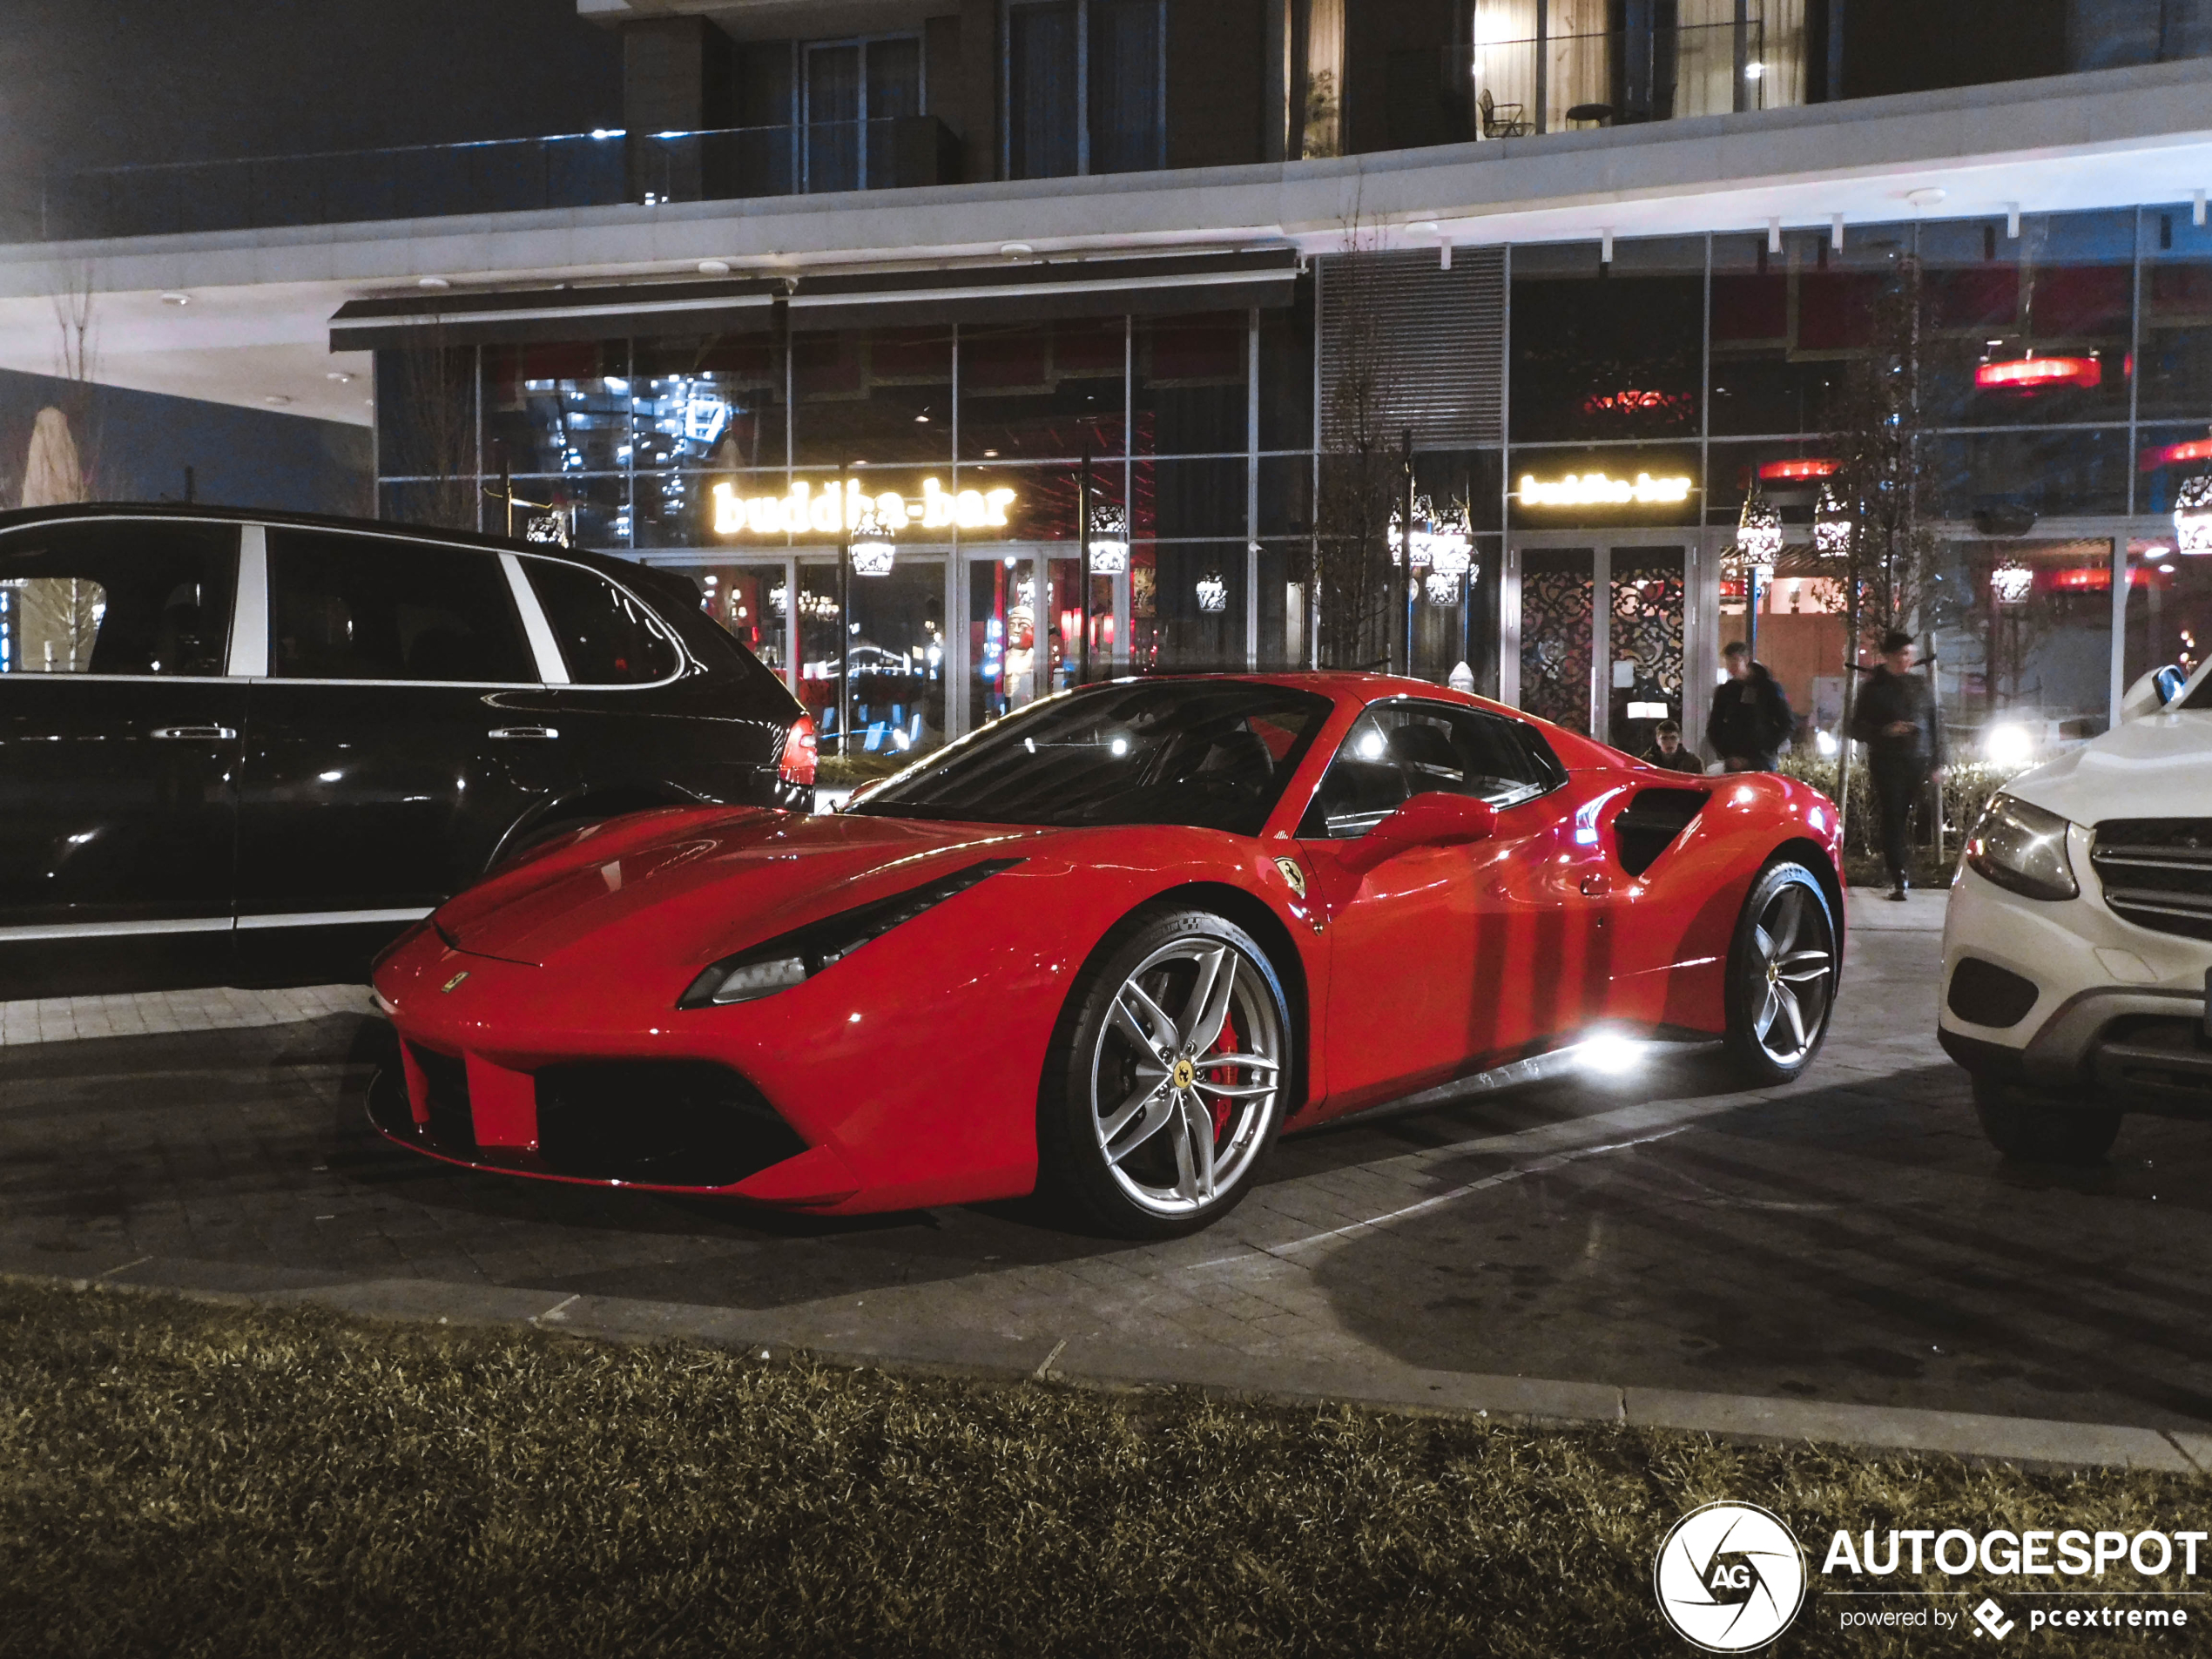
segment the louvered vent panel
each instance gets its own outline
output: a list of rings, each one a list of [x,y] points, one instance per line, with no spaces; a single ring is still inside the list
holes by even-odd
[[[1410,426],[1417,448],[1435,450],[1501,442],[1505,287],[1502,250],[1455,249],[1453,267],[1445,271],[1435,251],[1389,252],[1329,256],[1320,260],[1322,413],[1325,445],[1344,448],[1354,416],[1338,388],[1362,379],[1362,358],[1371,358],[1380,431],[1392,441]]]

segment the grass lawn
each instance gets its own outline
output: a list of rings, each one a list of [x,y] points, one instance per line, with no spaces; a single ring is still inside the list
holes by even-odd
[[[1683,1511],[1723,1496],[1766,1504],[1818,1554],[1831,1527],[2200,1527],[2207,1482],[2128,1474],[2032,1475],[1937,1460],[1736,1447],[1632,1430],[1560,1432],[1215,1402],[1178,1393],[1124,1396],[846,1372],[681,1346],[625,1347],[550,1336],[395,1326],[309,1312],[253,1312],[141,1295],[0,1284],[0,1654],[29,1656],[601,1655],[1672,1655],[1692,1651],[1660,1626],[1649,1585],[1656,1542]],[[1844,1637],[1817,1595],[1777,1654],[1969,1649],[1966,1635]],[[2194,1631],[2081,1638],[2097,1654],[2192,1651]],[[2037,1653],[2076,1651],[2047,1633]]]

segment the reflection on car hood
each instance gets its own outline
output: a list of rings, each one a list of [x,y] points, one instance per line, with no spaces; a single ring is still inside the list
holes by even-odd
[[[2008,793],[2087,826],[2117,818],[2212,817],[2212,711],[2185,711],[2149,715],[2128,723],[2055,760],[2020,775],[2004,786]]]
[[[648,947],[643,954],[670,962],[710,961],[826,914],[909,888],[987,857],[1016,856],[1050,832],[900,819],[745,812],[666,813],[605,825],[604,837],[590,837],[461,894],[437,913],[437,924],[448,939],[469,953],[541,966],[583,948]]]

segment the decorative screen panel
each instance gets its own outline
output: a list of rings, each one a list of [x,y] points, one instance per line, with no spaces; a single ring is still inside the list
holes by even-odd
[[[1588,734],[1590,725],[1595,579],[1593,554],[1588,550],[1529,550],[1523,552],[1521,583],[1521,706],[1527,711],[1575,732]]]
[[[1681,719],[1683,713],[1685,561],[1683,549],[1614,550],[1611,570],[1609,732],[1606,740],[1635,754],[1650,746],[1659,718]],[[1649,710],[1663,703],[1666,715],[1652,715]],[[1632,717],[1631,705],[1641,706]]]

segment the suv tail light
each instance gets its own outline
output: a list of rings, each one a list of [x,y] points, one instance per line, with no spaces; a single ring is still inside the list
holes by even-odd
[[[810,716],[801,715],[789,730],[778,767],[779,779],[786,784],[795,786],[812,787],[816,780],[818,758],[818,741],[816,729]]]

